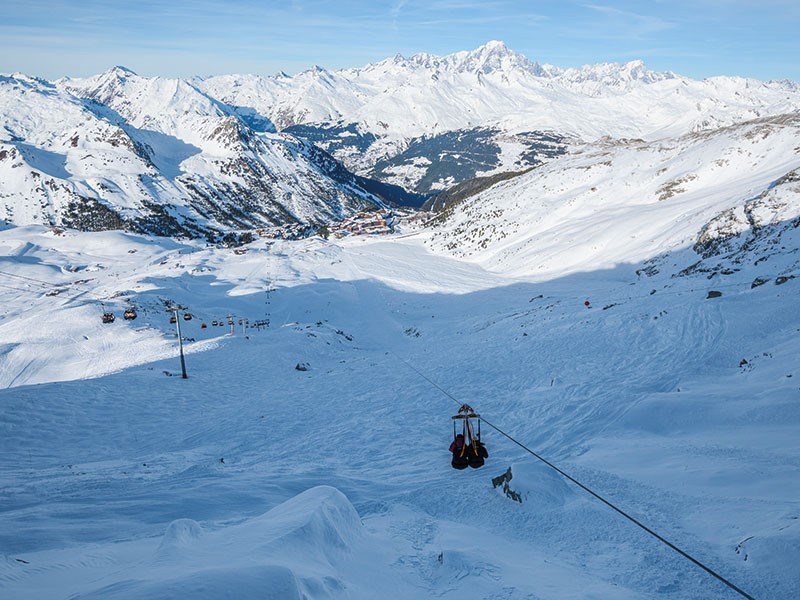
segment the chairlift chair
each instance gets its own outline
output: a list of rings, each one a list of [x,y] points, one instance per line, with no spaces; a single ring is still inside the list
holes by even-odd
[[[115,316],[113,312],[104,312],[102,318],[102,322],[105,324],[113,323],[115,320]]]
[[[125,310],[124,315],[123,315],[125,320],[132,320],[136,319],[138,315],[137,314],[134,308],[129,308]]]

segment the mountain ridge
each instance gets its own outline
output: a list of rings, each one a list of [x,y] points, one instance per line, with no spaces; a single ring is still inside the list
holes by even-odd
[[[0,218],[18,224],[37,223],[93,229],[122,228],[158,234],[218,239],[231,231],[296,223],[319,223],[337,220],[364,208],[384,205],[381,199],[362,187],[363,183],[322,150],[290,135],[255,131],[232,109],[180,79],[145,78],[124,67],[115,67],[97,76],[81,80],[63,79],[53,83],[26,77],[7,77],[0,81],[0,172],[2,176]]]
[[[613,140],[559,157],[547,164],[456,199],[438,219],[426,242],[432,250],[451,254],[506,275],[551,279],[565,274],[646,262],[658,255],[677,262],[663,271],[701,270],[713,277],[736,268],[733,259],[769,271],[768,257],[795,247],[797,242],[781,243],[780,238],[800,225],[800,188],[797,173],[800,168],[800,113],[762,118],[708,132],[689,133],[679,138],[650,142],[639,140]]]
[[[539,141],[507,143],[504,139],[532,131],[554,133],[587,143],[606,136],[653,140],[724,126],[768,115],[800,110],[800,88],[792,82],[767,82],[735,77],[716,77],[698,81],[669,72],[651,71],[641,59],[623,63],[601,63],[566,69],[534,62],[494,40],[474,50],[442,56],[420,53],[408,58],[399,55],[362,67],[333,71],[308,70],[289,77],[263,77],[252,75],[230,75],[197,79],[197,87],[229,104],[250,109],[272,122],[278,130],[301,128],[312,131],[315,142],[339,158],[349,169],[361,175],[408,187],[417,193],[432,194],[472,177],[488,176],[541,164],[542,156],[530,161],[523,157],[536,148]],[[457,132],[467,135],[486,129],[498,130],[497,136],[483,144],[482,155],[491,157],[478,164],[466,157],[456,167],[463,175],[452,180],[445,176],[432,180],[429,165],[408,160],[401,155],[411,146],[431,137]],[[452,148],[454,153],[470,155],[469,146]]]
[[[57,222],[72,203],[111,209],[102,221],[123,222],[166,211],[172,224],[163,231],[206,232],[212,237],[226,230],[286,223],[325,222],[388,200],[418,205],[432,195],[474,178],[492,178],[538,166],[605,139],[671,139],[690,132],[711,131],[768,115],[800,111],[800,86],[792,82],[760,82],[744,78],[721,77],[695,81],[670,72],[651,72],[641,60],[564,69],[534,62],[496,40],[475,49],[442,56],[419,52],[408,59],[399,55],[356,69],[329,70],[318,66],[293,76],[281,73],[268,77],[234,75],[184,79],[139,76],[130,68],[118,65],[90,78],[47,81],[24,75],[2,77],[0,84],[6,92],[0,107],[0,143],[26,165],[24,182],[14,170],[4,179],[0,217],[13,222]],[[48,113],[66,112],[65,118],[51,118],[14,94],[52,100]],[[85,126],[94,130],[92,143],[79,134]],[[47,186],[36,180],[37,164]]]

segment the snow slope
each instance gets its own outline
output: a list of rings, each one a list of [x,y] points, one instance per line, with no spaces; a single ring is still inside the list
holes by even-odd
[[[422,598],[731,598],[731,590],[573,485],[487,424],[482,429],[490,455],[485,468],[461,472],[449,468],[450,416],[461,402],[469,402],[493,425],[548,459],[752,595],[775,600],[800,596],[800,479],[797,286],[800,281],[800,121],[795,112],[653,142],[607,139],[447,205],[434,228],[402,235],[288,242],[259,239],[235,251],[118,231],[86,232],[3,226],[0,237],[0,596],[12,598]],[[83,100],[45,82],[14,80],[36,102],[63,104],[96,135],[115,131],[113,118],[95,118]],[[180,83],[140,80],[123,73],[133,87],[107,98],[97,80],[85,87],[132,128],[147,128],[124,98],[151,98],[150,88],[174,84],[176,93],[194,94]],[[45,151],[53,141],[30,134],[28,143],[8,134],[16,153],[8,177],[19,160],[57,179],[72,167]],[[170,305],[194,316],[181,321],[189,378],[181,379]],[[190,136],[166,103],[151,131]],[[510,467],[519,504],[491,484]],[[574,85],[592,86],[593,79],[573,72]],[[134,322],[120,318],[128,306],[139,312]],[[117,313],[114,324],[100,323],[105,311]],[[205,111],[225,110],[206,97]],[[149,169],[144,153],[133,167]]]
[[[783,250],[721,278],[696,269],[674,279],[673,260],[695,251],[683,245],[654,258],[633,240],[624,263],[598,253],[596,269],[574,266],[521,280],[426,248],[424,235],[248,244],[246,254],[113,232],[57,234],[31,226],[0,231],[2,285],[0,403],[0,596],[15,598],[309,597],[314,598],[731,598],[733,592],[564,480],[486,425],[483,432],[490,456],[484,469],[461,472],[449,468],[450,417],[457,405],[417,373],[423,373],[459,401],[469,402],[494,424],[562,467],[758,598],[791,598],[800,593],[796,564],[800,558],[797,335],[797,228],[782,232]],[[189,378],[182,380],[164,301],[182,303],[195,317],[184,326]],[[511,465],[523,503],[515,503],[490,484]],[[137,321],[100,325],[102,310],[120,311],[130,303],[141,309]],[[269,327],[244,333],[237,319],[270,320]],[[232,315],[236,328],[199,326]],[[751,288],[756,273],[770,281]],[[706,299],[709,289],[721,289],[722,297]]]
[[[253,129],[234,111],[181,80],[142,77],[118,67],[88,80],[62,80],[54,84],[21,75],[0,78],[0,219],[19,225],[36,224],[64,225],[88,230],[125,229],[167,235],[217,237],[228,231],[291,223],[327,222],[382,203],[362,187],[351,174],[324,152],[292,136]]]
[[[741,245],[749,235],[794,220],[800,215],[800,190],[796,181],[800,162],[800,116],[795,113],[652,143],[611,141],[559,159],[448,206],[430,237],[431,248],[461,256],[502,273],[546,279],[662,257],[666,253],[690,247],[713,255],[726,244]],[[670,259],[680,261],[670,267],[675,273],[697,261],[697,255],[692,253]]]

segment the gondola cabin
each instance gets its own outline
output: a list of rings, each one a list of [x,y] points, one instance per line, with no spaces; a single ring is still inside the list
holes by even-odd
[[[105,312],[102,317],[102,322],[105,324],[113,323],[115,320],[115,316],[113,312]]]

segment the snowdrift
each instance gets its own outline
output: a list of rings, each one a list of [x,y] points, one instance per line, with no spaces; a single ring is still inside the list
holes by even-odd
[[[222,598],[291,600],[310,597],[323,598],[342,592],[346,585],[337,576],[337,565],[351,556],[354,547],[362,538],[361,523],[355,508],[338,489],[319,485],[290,499],[261,516],[221,529],[206,531],[195,521],[188,519],[177,520],[169,525],[153,558],[129,578],[74,596],[75,600],[159,600],[178,597],[213,600]]]

